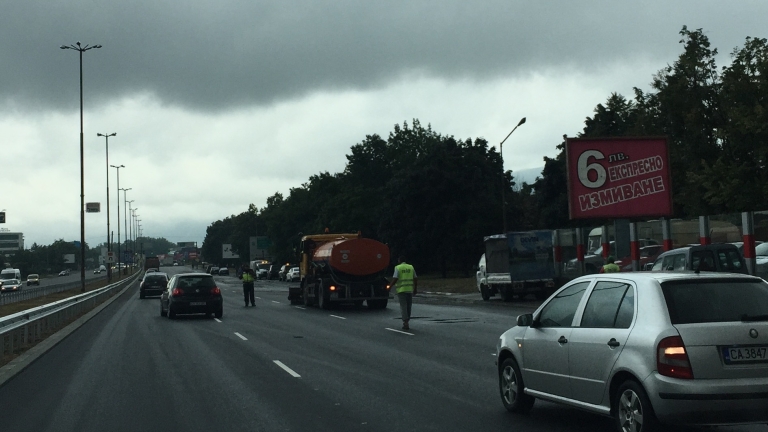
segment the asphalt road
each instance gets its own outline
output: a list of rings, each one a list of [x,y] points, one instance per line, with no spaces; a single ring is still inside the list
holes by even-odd
[[[0,389],[0,425],[7,431],[341,431],[471,431],[490,430],[539,431],[612,431],[611,420],[538,400],[530,416],[510,416],[501,405],[493,353],[498,336],[513,324],[516,315],[530,311],[533,305],[415,302],[410,332],[401,332],[397,305],[393,300],[385,311],[370,311],[365,308],[342,307],[329,311],[292,306],[287,301],[287,284],[275,281],[257,281],[257,307],[244,307],[239,281],[234,277],[216,277],[225,298],[224,316],[220,321],[193,315],[172,320],[160,317],[158,298],[140,300],[135,286]],[[764,426],[717,428],[722,431],[766,431]]]

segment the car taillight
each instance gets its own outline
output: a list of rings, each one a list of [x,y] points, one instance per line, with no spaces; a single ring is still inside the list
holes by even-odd
[[[184,293],[178,288],[174,288],[172,292],[172,296],[177,297],[182,295]]]
[[[688,356],[681,336],[673,336],[662,339],[659,343],[657,350],[657,369],[660,374],[665,376],[682,379],[693,379],[694,377]]]
[[[329,291],[336,291],[336,286],[332,285],[331,285],[329,289],[331,290]]]
[[[216,286],[212,288],[211,293],[215,295],[220,295],[221,293],[220,289]]]

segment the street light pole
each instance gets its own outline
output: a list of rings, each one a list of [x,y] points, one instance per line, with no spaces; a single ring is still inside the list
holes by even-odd
[[[506,207],[505,194],[506,186],[503,156],[503,144],[516,129],[527,121],[524,116],[519,122],[505,138],[501,142],[499,146],[500,151],[500,155],[502,162],[502,203],[503,225],[503,234],[507,234],[507,226]]]
[[[132,245],[132,237],[133,233],[132,226],[133,222],[131,217],[131,222],[132,223],[128,224],[128,216],[126,216],[126,223],[128,227],[129,231],[127,232],[128,236],[127,239],[128,245]],[[128,215],[132,216],[132,210],[130,209],[131,203],[136,200],[125,200],[125,206],[128,211]],[[135,264],[135,250],[132,246],[131,251],[131,265]]]
[[[86,51],[96,48],[101,48],[101,45],[88,46],[90,45],[81,46],[79,41],[74,45],[66,46],[62,44],[61,49],[71,49],[79,52],[80,80],[80,175],[81,185],[80,189],[81,203],[81,240],[80,244],[81,266],[81,292],[85,292],[85,235],[84,210],[85,206],[84,199],[84,145],[83,122],[83,81],[82,54]]]
[[[126,246],[125,248],[127,253],[128,241],[127,216],[126,218],[125,213],[127,210],[127,205],[128,204],[124,205],[124,228],[125,226],[124,234],[126,237]],[[124,192],[124,204],[127,200],[127,191],[131,190],[133,188],[122,188],[124,189],[120,189]]]
[[[117,267],[118,271],[118,274],[121,274],[120,263],[121,265],[121,259],[120,255],[121,253],[120,226],[119,203],[119,193],[120,189],[119,180],[119,172],[120,168],[124,168],[124,165],[117,166],[113,165],[109,165],[117,170],[117,185],[118,189],[117,198],[117,211],[118,219],[117,223],[118,233],[118,263]]]
[[[106,186],[107,198],[106,202],[107,212],[107,242],[108,252],[111,251],[110,230],[110,221],[109,190],[109,174],[108,142],[108,138],[116,135],[116,133],[109,134],[105,134],[97,133],[97,136],[105,137],[106,143],[106,165],[107,177]],[[108,281],[111,282],[112,278],[111,269],[111,265],[108,265],[107,272],[108,277]]]

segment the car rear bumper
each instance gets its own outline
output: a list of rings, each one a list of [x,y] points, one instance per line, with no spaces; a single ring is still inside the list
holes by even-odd
[[[768,377],[762,378],[710,380],[683,380],[670,378],[654,373],[644,383],[656,415],[662,423],[701,426],[768,423]]]

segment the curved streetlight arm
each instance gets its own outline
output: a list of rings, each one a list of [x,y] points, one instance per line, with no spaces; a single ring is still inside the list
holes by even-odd
[[[516,129],[527,121],[524,116],[519,122],[501,142],[499,146],[500,154],[502,165],[502,202],[503,224],[503,234],[506,234],[507,230],[506,208],[505,191],[507,185],[504,179],[505,178],[504,174],[505,172],[504,168],[503,153],[503,144]]]

